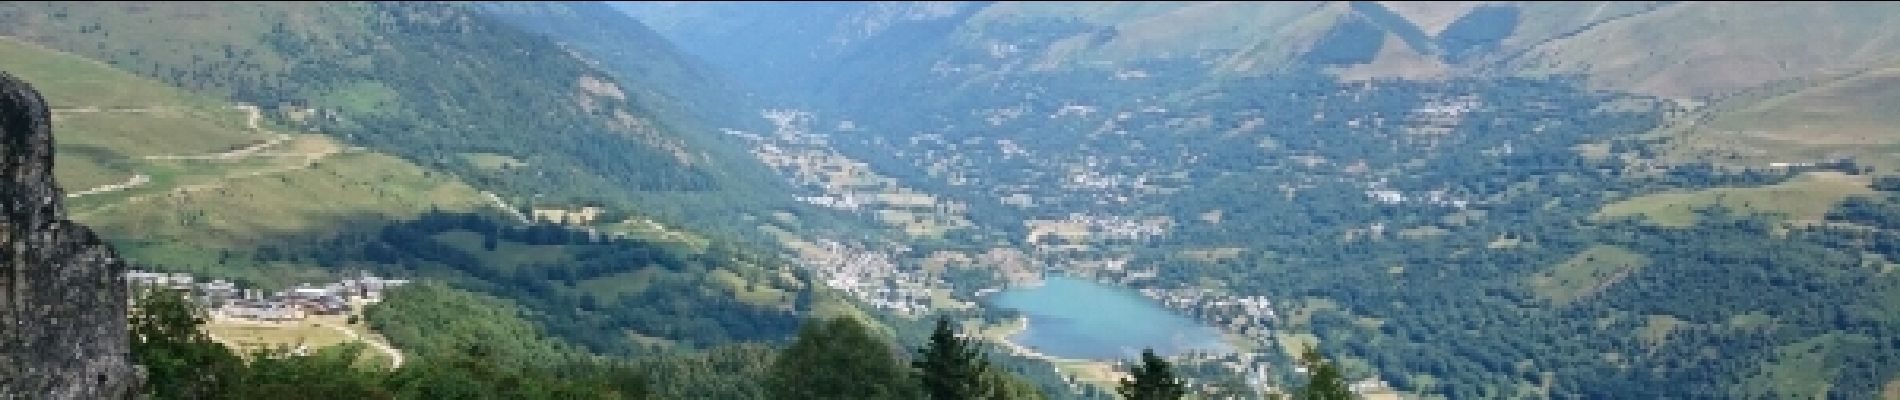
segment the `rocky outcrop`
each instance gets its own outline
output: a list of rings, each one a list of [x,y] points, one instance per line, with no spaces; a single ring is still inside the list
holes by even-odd
[[[129,353],[126,286],[121,282],[126,266],[116,253],[86,228],[68,220],[62,207],[63,191],[53,183],[54,152],[50,113],[41,96],[30,85],[0,72],[0,399],[92,399],[129,398],[137,384]]]

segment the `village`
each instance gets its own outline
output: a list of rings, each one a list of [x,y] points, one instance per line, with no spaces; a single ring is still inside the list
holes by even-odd
[[[149,290],[172,290],[183,294],[215,320],[241,320],[278,322],[303,320],[315,315],[351,315],[365,307],[382,301],[387,290],[407,284],[409,281],[377,277],[364,272],[357,272],[355,277],[321,285],[304,283],[284,290],[269,292],[254,288],[240,288],[236,283],[223,280],[199,281],[191,274],[152,272],[135,270],[126,272],[126,282],[131,293],[144,293]],[[135,295],[132,306],[137,307]]]
[[[202,281],[190,274],[133,270],[126,273],[125,282],[133,296],[129,301],[132,310],[137,310],[139,295],[155,290],[173,291],[192,301],[205,318],[202,329],[208,338],[242,354],[259,351],[286,351],[295,355],[306,355],[315,350],[343,344],[357,343],[373,351],[362,356],[394,368],[402,367],[405,356],[361,319],[364,308],[384,301],[389,290],[410,283],[406,280],[382,278],[360,271],[347,274],[336,282],[320,284],[302,283],[283,290],[267,292],[261,289],[240,287],[238,283],[217,279]]]

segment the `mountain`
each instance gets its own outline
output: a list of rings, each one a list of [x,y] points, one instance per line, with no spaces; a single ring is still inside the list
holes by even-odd
[[[643,214],[667,216],[669,220],[689,224],[704,232],[740,238],[756,235],[753,224],[735,216],[760,214],[764,210],[782,210],[797,207],[786,198],[768,194],[785,191],[785,184],[750,155],[742,141],[724,132],[734,129],[752,130],[764,125],[755,117],[753,100],[740,96],[729,77],[697,57],[686,55],[670,42],[634,19],[599,2],[493,2],[473,4],[474,10],[520,30],[544,36],[624,84],[630,101],[639,108],[652,111],[654,120],[663,122],[681,147],[700,153],[704,162],[694,165],[706,172],[711,184],[703,190],[632,191]]]
[[[1763,4],[1659,2],[1536,2],[848,3],[811,6],[682,3],[621,6],[685,49],[759,87],[810,81],[776,107],[799,108],[797,130],[768,133],[759,148],[797,143],[858,163],[863,174],[952,205],[970,226],[910,237],[928,247],[882,251],[900,261],[893,271],[934,271],[949,260],[1013,249],[1053,270],[1138,287],[1208,321],[1248,333],[1248,344],[1280,352],[1237,362],[1284,366],[1307,343],[1341,353],[1353,379],[1374,379],[1414,395],[1458,397],[1872,397],[1900,382],[1892,363],[1900,353],[1886,338],[1899,327],[1888,247],[1893,136],[1883,131],[1893,57],[1890,6],[1863,3]],[[998,263],[967,276],[923,278],[965,300],[1014,272]],[[1272,299],[1279,317],[1263,321],[1238,319],[1227,306],[1254,295]],[[864,187],[851,180],[819,178],[821,186]],[[776,43],[746,60],[749,43]],[[885,215],[899,207],[839,212]]]
[[[0,261],[5,261],[4,279],[0,279],[0,293],[8,300],[0,306],[0,339],[0,397],[79,399],[131,398],[139,386],[137,373],[130,360],[126,319],[126,287],[118,280],[126,269],[125,262],[90,230],[66,219],[62,191],[53,178],[54,155],[52,117],[46,101],[27,83],[0,72],[0,158],[0,175],[4,181],[0,196]]]
[[[671,120],[702,123],[724,120],[716,113],[733,111],[734,106],[724,78],[714,73],[704,61],[685,55],[671,43],[641,23],[603,3],[595,2],[536,3],[494,2],[477,4],[480,12],[522,30],[541,34],[565,47],[572,47],[577,55],[628,84],[634,102],[641,107],[665,114],[680,115]]]
[[[517,29],[465,5],[432,3],[375,3],[305,4],[236,3],[223,5],[146,3],[110,4],[10,3],[0,9],[9,36],[93,58],[185,88],[258,105],[272,117],[298,127],[333,134],[347,144],[365,146],[450,172],[522,201],[538,193],[563,204],[605,200],[629,209],[636,192],[703,191],[716,189],[716,160],[686,144],[674,123],[635,103],[644,92],[539,34]],[[147,23],[160,20],[191,23]]]
[[[1583,74],[1597,87],[1682,98],[1722,94],[1794,77],[1854,72],[1892,61],[1891,41],[1880,18],[1892,12],[1883,5],[1846,2],[1824,5],[1768,4],[1743,7],[1716,3],[1670,2],[1460,2],[1429,5],[1400,2],[1234,2],[1041,4],[1032,2],[895,4],[869,2],[801,6],[645,2],[619,5],[685,47],[733,70],[754,60],[776,71],[810,71],[810,64],[851,52],[878,36],[899,35],[926,21],[953,19],[957,28],[922,39],[948,42],[953,49],[986,53],[970,60],[992,71],[1122,67],[1139,60],[1192,58],[1214,66],[1212,72],[1255,75],[1322,66],[1343,79],[1436,78],[1448,76]],[[732,43],[780,43],[767,52],[746,53]],[[1827,26],[1826,30],[1793,34],[1754,26],[1790,27]],[[1032,33],[1013,29],[1031,26],[1044,31]],[[1734,32],[1738,36],[1710,35],[1706,32]]]
[[[522,315],[550,338],[580,347],[579,354],[645,354],[709,347],[736,341],[773,341],[787,337],[808,310],[847,307],[822,294],[769,254],[693,227],[658,222],[636,211],[635,189],[617,186],[559,189],[532,205],[512,193],[548,183],[515,184],[509,176],[565,172],[573,179],[590,179],[585,157],[560,148],[563,140],[599,151],[598,156],[640,154],[625,130],[576,130],[554,138],[478,127],[469,137],[438,131],[376,131],[356,117],[419,126],[458,120],[583,124],[600,122],[579,103],[535,109],[542,95],[574,100],[576,71],[588,71],[592,83],[625,87],[623,95],[643,93],[613,80],[617,73],[585,67],[533,69],[543,61],[492,56],[498,47],[461,48],[485,35],[522,40],[507,53],[572,54],[543,37],[459,8],[388,4],[283,5],[235,4],[230,8],[131,4],[107,6],[9,3],[6,17],[37,21],[12,27],[35,30],[38,43],[104,43],[92,53],[66,52],[17,37],[0,38],[0,68],[39,85],[61,125],[59,180],[75,187],[67,198],[73,219],[88,223],[141,268],[235,281],[247,287],[272,289],[364,271],[434,282],[453,292],[474,292],[506,301],[503,313]],[[163,57],[194,61],[231,56],[237,70],[256,71],[245,61],[279,57],[313,63],[322,51],[295,52],[216,35],[309,33],[368,39],[373,34],[351,18],[391,17],[389,29],[420,29],[403,23],[463,21],[458,29],[413,32],[411,45],[427,47],[448,64],[416,63],[418,52],[363,53],[354,65],[401,70],[390,75],[359,75],[331,69],[332,77],[297,76],[266,85],[205,75],[184,79],[127,65],[152,48],[171,48]],[[271,95],[292,97],[331,88],[329,80],[394,86],[402,76],[415,77],[412,88],[463,89],[484,94],[520,91],[521,108],[497,98],[457,95],[345,110],[309,111],[231,102],[243,90],[282,90]],[[557,200],[566,194],[594,200],[621,198],[593,224],[578,226],[526,221],[526,208],[574,210],[580,205]],[[134,23],[150,12],[243,20],[229,30],[180,25]],[[591,94],[597,112],[632,113],[631,103]],[[683,169],[670,167],[610,178],[618,181],[649,179]],[[176,29],[178,36],[130,38],[123,32],[139,29]],[[451,151],[460,147],[510,144],[508,149],[476,154]],[[490,106],[511,110],[495,116],[466,111]],[[397,347],[419,345],[412,334],[392,339]],[[399,136],[351,146],[370,133]],[[442,142],[443,146],[409,147],[407,140]],[[531,163],[568,166],[539,172]],[[475,74],[476,78],[426,78],[438,75]],[[65,25],[74,19],[87,21],[82,29]],[[218,68],[181,69],[205,74]]]
[[[741,85],[749,97],[772,102],[813,100],[809,91],[826,89],[827,82],[788,78],[830,74],[824,68],[850,56],[854,49],[862,48],[863,41],[899,34],[909,25],[922,22],[960,19],[960,13],[973,8],[963,2],[706,2],[614,2],[613,6],[639,17],[641,21],[688,52],[702,58]],[[858,79],[873,79],[876,75],[857,75]],[[934,37],[918,37],[927,41]]]
[[[0,3],[0,69],[40,84],[48,99],[47,117],[72,127],[55,149],[62,162],[44,169],[77,189],[60,197],[140,269],[189,275],[208,285],[276,290],[366,273],[412,281],[362,313],[287,324],[326,332],[294,332],[213,318],[172,320],[191,352],[176,354],[202,370],[169,365],[161,379],[166,388],[235,381],[259,384],[234,393],[300,393],[311,396],[427,398],[477,391],[507,397],[569,393],[620,397],[646,387],[675,396],[761,396],[758,376],[772,363],[770,347],[785,341],[804,317],[844,316],[873,326],[885,345],[919,336],[921,323],[870,312],[768,249],[742,241],[768,217],[781,227],[802,210],[778,189],[790,187],[753,159],[736,134],[720,134],[711,127],[765,125],[754,119],[724,121],[735,106],[716,76],[624,16],[595,4],[377,3],[294,4]],[[374,336],[375,359],[391,359],[393,371],[356,367],[347,345],[306,354],[256,353],[228,364],[190,357],[224,352],[233,332],[263,341],[323,347],[338,337]],[[94,313],[49,306],[48,321],[120,320],[125,311]],[[81,290],[67,307],[126,301]],[[124,266],[89,278],[120,290]],[[100,347],[124,342],[125,334],[88,332]],[[816,227],[849,218],[811,214],[796,222]],[[275,382],[296,375],[308,388]],[[708,370],[732,371],[720,376],[697,376]]]

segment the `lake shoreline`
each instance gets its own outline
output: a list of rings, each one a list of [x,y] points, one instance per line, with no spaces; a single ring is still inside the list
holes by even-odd
[[[1016,319],[993,330],[986,327],[982,331],[985,338],[1000,345],[1014,355],[1047,362],[1054,366],[1061,372],[1074,377],[1077,383],[1095,384],[1112,390],[1127,375],[1115,369],[1117,361],[1066,358],[1046,354],[1014,341],[1012,337],[1027,331],[1030,323],[1030,317],[1019,315]]]
[[[1010,342],[1025,349],[1024,353],[1036,353],[1050,358],[1117,361],[1138,358],[1142,349],[1148,348],[1165,357],[1205,352],[1219,353],[1233,351],[1221,328],[1160,305],[1158,301],[1128,288],[1085,279],[1068,277],[1051,277],[1038,287],[1009,289],[987,300],[985,307],[1013,310],[1034,323],[1034,330],[1028,327],[1029,322],[1017,321],[1015,332],[1007,336]]]

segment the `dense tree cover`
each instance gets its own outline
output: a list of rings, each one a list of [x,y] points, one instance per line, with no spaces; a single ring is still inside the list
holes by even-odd
[[[474,8],[502,22],[571,46],[625,83],[630,100],[638,107],[663,115],[662,119],[707,129],[705,124],[726,123],[742,118],[753,118],[750,108],[741,107],[735,89],[701,60],[683,53],[674,45],[645,25],[604,2],[483,2],[473,4]],[[689,140],[702,135],[680,135]]]
[[[132,337],[132,358],[145,368],[148,389],[153,397],[159,399],[178,399],[209,398],[216,394],[233,390],[241,383],[235,381],[241,371],[239,358],[199,330],[205,319],[194,311],[188,298],[175,292],[153,291],[139,295],[138,305],[129,319]]]
[[[521,308],[508,300],[451,288],[439,282],[423,282],[390,291],[385,300],[365,312],[365,321],[407,354],[425,358],[452,357],[477,346],[484,356],[519,363],[523,366],[548,367],[585,358],[584,352],[560,339],[547,337],[546,329],[535,324],[522,315]]]
[[[773,362],[768,381],[771,399],[911,399],[919,396],[917,385],[895,354],[891,346],[861,323],[848,317],[838,317],[827,320],[807,322],[800,330],[798,336]]]
[[[796,312],[810,307],[797,292],[815,289],[788,287],[776,272],[790,269],[775,260],[720,243],[700,249],[680,243],[608,238],[557,225],[516,226],[479,214],[430,213],[413,220],[386,226],[376,235],[342,235],[312,250],[320,265],[347,265],[366,262],[390,273],[437,279],[513,302],[513,306],[529,310],[530,318],[552,334],[599,354],[631,355],[654,350],[627,337],[630,332],[696,347],[743,341],[778,341],[788,337],[797,325]],[[720,276],[736,277],[748,283],[744,289],[775,290],[785,295],[768,303],[746,302],[736,297]],[[506,251],[494,250],[504,244],[515,252],[542,252],[559,255],[532,262],[510,262]],[[634,283],[610,286],[604,282]]]
[[[715,347],[705,351],[635,359],[636,366],[645,370],[650,378],[650,391],[656,397],[670,399],[708,399],[761,400],[769,398],[765,385],[771,367],[779,349],[768,345],[757,343],[742,343]]]
[[[1131,370],[1128,377],[1121,380],[1116,392],[1126,400],[1175,400],[1183,398],[1187,393],[1185,383],[1175,375],[1169,362],[1154,353],[1152,349],[1144,349],[1138,362]]]
[[[626,189],[663,190],[704,190],[712,184],[704,172],[663,148],[672,127],[622,98],[589,94],[582,89],[582,78],[614,84],[611,76],[573,57],[544,37],[514,29],[455,5],[423,3],[378,3],[368,8],[365,36],[340,39],[336,48],[311,47],[317,33],[280,22],[263,38],[278,51],[299,60],[278,85],[241,88],[233,94],[240,99],[258,98],[262,104],[308,104],[333,107],[344,113],[341,118],[315,120],[314,129],[347,137],[431,165],[439,165],[465,176],[498,178],[488,182],[507,185],[517,193],[577,194],[621,197]],[[458,156],[463,153],[491,153],[515,156],[528,164],[499,173],[488,172]],[[389,96],[373,109],[352,109],[325,99]],[[351,63],[354,55],[375,57],[367,66]],[[373,86],[353,77],[376,76]]]
[[[455,289],[438,283],[426,282],[394,290],[385,301],[369,309],[368,321],[395,346],[420,359],[451,358],[471,358],[476,350],[482,359],[492,360],[500,368],[586,372],[600,368],[585,350],[549,333],[547,329],[523,314],[522,309],[508,300]],[[655,353],[627,360],[622,364],[610,364],[612,368],[629,371],[646,379],[648,391],[655,397],[673,399],[694,398],[763,399],[765,373],[777,351],[774,347],[759,343],[742,343],[718,346],[702,351]]]

